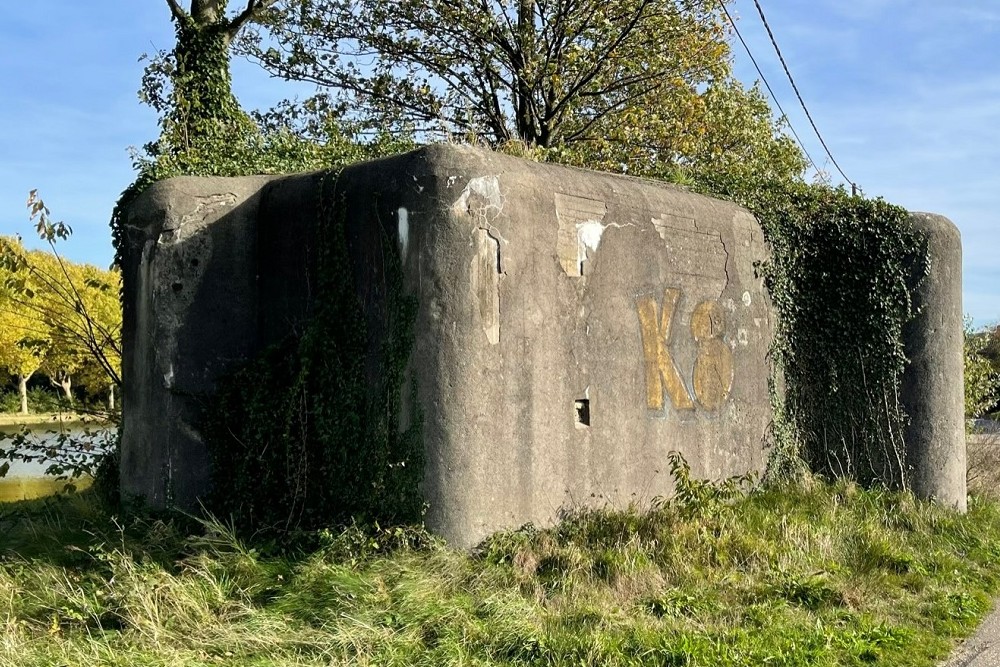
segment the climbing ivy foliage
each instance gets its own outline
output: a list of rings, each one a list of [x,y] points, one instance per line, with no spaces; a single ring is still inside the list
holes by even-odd
[[[316,525],[321,514],[329,522],[360,507],[380,516],[411,517],[419,508],[397,480],[420,475],[419,459],[399,454],[407,448],[396,440],[414,437],[410,431],[398,436],[382,423],[399,381],[392,369],[405,365],[411,305],[392,289],[386,303],[395,328],[381,353],[386,372],[381,378],[382,413],[376,413],[376,403],[367,393],[363,399],[357,364],[364,350],[365,332],[350,297],[350,277],[336,274],[344,265],[343,224],[328,210],[317,233],[327,253],[340,259],[317,267],[315,280],[330,287],[322,292],[337,299],[317,303],[316,317],[302,338],[290,339],[264,354],[234,376],[244,380],[221,388],[219,400],[221,420],[214,424],[225,433],[240,433],[227,450],[215,448],[216,493],[214,507],[246,527],[268,525]],[[245,114],[233,94],[229,64],[233,22],[222,14],[210,21],[193,12],[188,15],[175,14],[176,43],[173,51],[153,57],[144,73],[140,98],[160,115],[160,136],[132,156],[137,176],[115,204],[111,224],[117,266],[124,266],[128,209],[149,186],[160,180],[180,175],[225,177],[321,170],[399,152],[414,146],[410,136],[379,133],[365,137],[331,117],[324,120],[322,137],[303,137],[273,115]],[[360,466],[351,446],[363,457],[378,451],[381,474],[358,475],[337,456]]]
[[[382,270],[382,297],[372,318],[359,299],[346,232],[343,201],[336,191],[336,173],[330,173],[321,180],[316,252],[309,283],[317,286],[314,306],[306,325],[220,383],[217,394],[207,403],[205,433],[213,464],[210,509],[246,531],[309,529],[354,521],[392,523],[419,521],[424,505],[418,488],[424,472],[420,414],[411,414],[401,429],[402,386],[414,338],[413,329],[417,309],[416,298],[405,294],[399,255],[388,251]],[[396,244],[385,241],[383,248],[394,248]]]
[[[353,127],[328,116],[322,124],[322,136],[303,136],[277,113],[248,115],[233,94],[230,67],[230,21],[222,19],[215,23],[198,22],[192,15],[175,20],[176,44],[171,53],[163,52],[152,58],[145,69],[139,98],[159,114],[160,136],[133,154],[133,164],[137,172],[136,180],[123,192],[113,211],[111,225],[117,266],[123,259],[125,214],[131,204],[147,187],[160,180],[180,175],[229,177],[320,170],[395,153],[414,147],[410,134],[377,133],[362,140]]]
[[[174,63],[172,104],[162,123],[164,138],[171,140],[167,148],[178,152],[197,148],[205,139],[218,135],[244,134],[249,135],[256,133],[256,127],[251,119],[240,107],[232,91],[229,55],[229,41],[226,23],[199,25],[191,15],[175,21],[176,43]]]
[[[903,438],[907,417],[900,402],[900,385],[907,361],[903,344],[903,328],[916,314],[914,292],[929,267],[925,239],[908,224],[908,211],[881,200],[850,195],[842,189],[794,183],[782,185],[769,192],[759,191],[752,204],[773,252],[765,268],[765,281],[778,317],[771,354],[775,372],[772,389],[776,411],[778,441],[772,461],[772,475],[788,474],[802,461],[814,472],[831,477],[856,479],[860,484],[908,488],[907,467]]]

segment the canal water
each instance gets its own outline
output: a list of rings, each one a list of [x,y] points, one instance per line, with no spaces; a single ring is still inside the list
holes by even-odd
[[[65,488],[66,481],[45,473],[52,461],[11,461],[0,457],[0,468],[7,462],[10,466],[5,476],[0,478],[0,502],[28,499],[60,492]],[[57,453],[63,442],[68,439],[76,443],[89,443],[94,449],[95,453],[99,453],[109,438],[110,432],[108,428],[79,422],[62,422],[28,426],[27,437],[31,442]],[[21,433],[23,426],[0,426],[0,451],[10,449],[17,434]],[[90,478],[76,481],[77,489],[89,484]]]

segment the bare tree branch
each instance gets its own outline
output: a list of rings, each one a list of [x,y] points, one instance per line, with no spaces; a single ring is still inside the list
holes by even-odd
[[[167,3],[175,20],[180,21],[184,21],[189,16],[178,3],[177,0],[166,0]]]
[[[230,39],[234,39],[245,24],[253,18],[260,11],[274,4],[277,0],[248,0],[246,8],[239,14],[230,21],[227,30]]]

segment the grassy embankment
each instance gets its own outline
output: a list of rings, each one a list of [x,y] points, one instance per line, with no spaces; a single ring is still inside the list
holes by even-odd
[[[1000,581],[1000,505],[977,497],[964,517],[902,495],[865,492],[847,484],[814,483],[761,490],[725,501],[711,490],[643,512],[577,513],[549,531],[524,530],[497,536],[471,554],[447,549],[416,529],[312,535],[312,546],[278,556],[249,549],[218,525],[206,524],[197,537],[185,537],[174,520],[114,521],[87,494],[0,507],[0,665],[601,665],[933,665],[987,610]]]
[[[6,431],[24,426],[32,428],[61,427],[65,428],[89,425],[100,425],[108,422],[97,414],[86,412],[79,413],[70,411],[63,412],[45,412],[24,414],[16,413],[0,412],[0,428]]]
[[[10,479],[0,478],[0,503],[7,503],[35,499],[67,492],[67,484],[71,484],[74,490],[82,491],[90,487],[92,483],[92,479],[88,477],[83,477],[74,481],[58,480],[52,477],[17,477]],[[2,545],[4,537],[0,534],[0,543]]]

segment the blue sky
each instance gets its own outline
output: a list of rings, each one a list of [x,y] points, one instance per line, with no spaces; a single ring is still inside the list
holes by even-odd
[[[962,231],[964,247],[964,308],[980,325],[1000,321],[1000,262],[993,212],[1000,209],[1000,6],[993,0],[850,0],[760,0],[811,113],[843,170],[869,195],[880,196],[913,210],[940,213],[952,219]],[[142,67],[138,55],[172,46],[173,33],[164,0],[37,0],[32,3],[4,2],[0,9],[0,223],[0,234],[31,235],[24,204],[29,190],[37,187],[56,217],[72,225],[76,234],[62,249],[72,259],[107,265],[112,257],[107,221],[119,193],[133,179],[128,149],[156,137],[155,116],[136,99]],[[731,6],[743,34],[807,148],[820,167],[836,175],[802,113],[781,70],[751,0],[738,0]],[[294,93],[250,63],[234,61],[234,87],[245,108],[266,107]],[[734,44],[737,74],[748,84],[758,77],[739,45]]]

